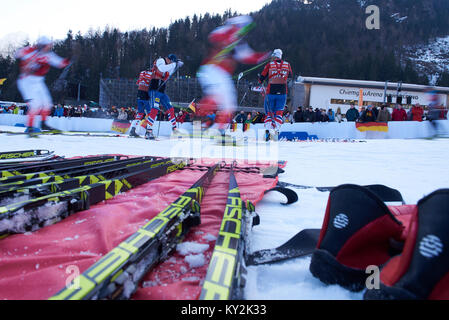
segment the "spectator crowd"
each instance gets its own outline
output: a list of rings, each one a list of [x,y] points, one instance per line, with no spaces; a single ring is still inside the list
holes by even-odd
[[[378,122],[401,121],[419,121],[430,120],[430,114],[427,108],[417,104],[406,110],[402,105],[398,104],[390,111],[391,107],[383,105],[379,108],[370,105],[357,108],[353,105],[344,114],[339,107],[335,112],[332,108],[328,110],[310,107],[298,107],[292,114],[286,105],[283,114],[284,123],[319,122]],[[100,106],[90,107],[86,105],[72,106],[65,106],[58,104],[53,107],[50,114],[55,117],[66,117],[70,118],[75,117],[96,118],[126,120],[131,121],[135,119],[137,109],[133,107],[120,107],[113,106],[107,109]],[[264,123],[266,115],[259,111],[254,110],[250,112],[241,111],[236,113],[233,118],[233,122],[244,124],[253,124]],[[14,104],[8,106],[0,106],[0,113],[6,113],[23,115],[27,115],[27,105],[21,106]],[[192,121],[192,114],[186,110],[180,109],[176,115],[177,122],[181,124]],[[439,119],[447,119],[447,110],[441,105],[439,115]],[[158,118],[162,121],[168,121],[169,117],[168,113],[160,111]]]
[[[311,107],[298,107],[293,116],[294,122],[340,122],[344,121],[351,122],[378,122],[401,121],[419,121],[430,120],[429,109],[417,104],[406,110],[402,105],[398,104],[392,108],[392,112],[390,112],[390,107],[386,105],[379,106],[380,108],[370,105],[357,108],[352,104],[344,115],[339,107],[335,113],[332,108],[327,110],[315,108],[315,110]],[[447,110],[441,105],[439,108],[439,119],[447,119]]]

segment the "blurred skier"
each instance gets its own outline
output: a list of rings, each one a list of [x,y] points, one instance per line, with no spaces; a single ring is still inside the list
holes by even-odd
[[[440,98],[436,90],[430,89],[426,92],[428,92],[428,98],[429,102],[428,109],[428,113],[427,118],[428,118],[434,132],[433,137],[438,137],[438,135],[443,133],[440,127],[438,120],[439,120],[445,117],[442,117],[444,111],[442,103],[440,102]]]
[[[237,16],[227,20],[224,25],[219,27],[212,31],[208,38],[213,47],[212,51],[202,64],[197,75],[205,95],[198,104],[197,116],[205,121],[202,125],[204,130],[211,127],[218,130],[223,134],[234,113],[237,108],[237,97],[232,76],[238,63],[249,64],[258,64],[270,57],[270,53],[255,53],[242,38],[254,27],[253,19],[249,16]],[[213,118],[206,116],[216,113],[216,119],[212,121]]]
[[[139,78],[136,83],[138,86],[137,102],[138,110],[135,119],[132,123],[131,128],[129,135],[133,137],[140,137],[136,132],[136,128],[141,121],[144,120],[146,113],[150,113],[149,95],[148,93],[150,85],[151,79],[152,74],[150,70],[145,70],[139,73]]]
[[[283,53],[281,49],[274,49],[272,56],[272,61],[267,64],[260,75],[259,80],[261,84],[268,78],[268,85],[266,93],[265,109],[267,116],[265,122],[266,129],[275,140],[277,140],[280,128],[283,123],[283,113],[287,100],[287,82],[289,77],[292,76],[292,70],[290,64],[286,61],[282,60]]]
[[[17,83],[18,88],[23,98],[28,105],[28,115],[27,130],[31,136],[35,130],[33,126],[34,119],[36,115],[41,115],[42,120],[41,125],[41,130],[55,130],[46,124],[46,117],[50,114],[53,103],[50,93],[45,83],[45,76],[48,72],[51,66],[62,69],[70,65],[70,60],[62,58],[51,51],[53,45],[51,40],[42,35],[37,41],[36,46],[28,46],[18,50],[15,56],[19,61],[20,73]]]
[[[157,59],[154,63],[151,73],[152,73],[149,92],[149,98],[151,110],[148,116],[147,121],[148,121],[147,126],[146,139],[154,139],[153,131],[152,129],[157,116],[160,110],[160,105],[162,105],[169,114],[169,121],[171,122],[173,131],[177,131],[176,124],[176,118],[173,106],[171,104],[169,97],[165,94],[166,84],[171,75],[184,65],[182,61],[177,59],[176,55],[170,54],[166,57]]]

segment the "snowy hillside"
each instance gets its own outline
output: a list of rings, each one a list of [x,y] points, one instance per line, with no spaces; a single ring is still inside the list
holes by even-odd
[[[439,188],[449,187],[449,167],[446,162],[449,157],[449,139],[436,139],[434,140],[370,140],[350,143],[336,142],[280,142],[272,155],[289,162],[284,173],[280,177],[280,181],[307,186],[334,186],[347,183],[364,185],[371,184],[384,184],[399,190],[407,203],[414,204],[424,196]],[[248,278],[245,294],[246,299],[269,300],[362,299],[362,293],[355,294],[336,286],[326,286],[312,276],[309,270],[310,256],[272,265],[254,266],[248,268]],[[321,228],[329,192],[321,192],[314,188],[298,189],[299,202],[289,207],[278,204],[285,199],[279,194],[269,194],[255,207],[261,218],[261,224],[253,229],[251,251],[279,246],[301,230],[307,228]],[[132,155],[170,156],[174,148],[178,147],[180,142],[167,140],[158,141],[134,140],[121,138],[52,136],[43,136],[38,139],[29,139],[24,136],[12,136],[0,135],[1,151],[33,149],[41,148],[54,150],[56,154],[67,157],[109,153],[118,153]],[[247,159],[253,159],[257,156],[254,152],[245,152]],[[227,152],[235,152],[236,147],[224,147]],[[205,141],[203,145],[204,150],[212,147]]]
[[[449,72],[449,34],[448,36],[436,38],[428,44],[422,45],[424,44],[408,47],[406,50],[408,56],[412,61],[416,63],[416,67],[419,72],[428,76],[430,83],[434,86],[439,76],[442,72]]]

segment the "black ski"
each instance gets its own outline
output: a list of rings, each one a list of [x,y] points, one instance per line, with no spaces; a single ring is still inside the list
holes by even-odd
[[[201,300],[239,300],[243,299],[243,293],[246,282],[246,261],[248,258],[249,237],[252,227],[260,224],[260,218],[255,212],[255,206],[250,202],[244,203],[241,198],[239,187],[236,180],[234,172],[240,170],[233,164],[230,168],[230,177],[228,197],[223,219],[219,233],[211,259],[200,297]],[[292,204],[298,200],[298,196],[294,191],[281,187],[276,187],[265,192],[278,191],[287,196],[287,204]],[[275,168],[270,168],[274,176],[282,172]],[[248,170],[251,168],[243,168],[243,170]]]
[[[0,206],[19,201],[25,201],[30,199],[44,196],[50,194],[73,189],[110,179],[126,174],[142,170],[148,168],[153,168],[165,164],[167,159],[152,160],[153,158],[142,157],[126,160],[126,162],[118,161],[103,167],[96,167],[90,170],[88,167],[69,173],[72,178],[57,176],[53,176],[34,179],[11,184],[9,188],[0,188]]]
[[[38,157],[42,157],[50,155],[54,153],[54,152],[47,150],[38,149],[34,150],[35,149],[31,150],[13,151],[4,152],[0,152],[0,160],[18,159],[29,158]]]
[[[271,166],[263,168],[262,168],[255,166],[239,166],[238,168],[236,167],[232,169],[233,172],[241,172],[248,173],[259,174],[263,175],[264,178],[272,178],[274,179],[280,174],[285,172],[282,169],[277,166]],[[201,170],[207,170],[208,167],[205,165],[200,165],[194,164],[188,169]],[[220,172],[229,172],[231,171],[231,166],[227,165],[226,165],[221,168],[220,167]]]
[[[86,174],[98,172],[103,169],[114,168],[119,168],[123,166],[128,166],[145,161],[150,162],[156,160],[155,158],[145,157],[139,158],[132,158],[103,163],[95,163],[83,166],[74,165],[68,166],[54,170],[41,171],[32,173],[20,174],[8,177],[0,178],[0,189],[7,188],[19,184],[22,186],[35,184],[49,182],[45,179],[51,179],[51,181],[60,180]]]
[[[381,198],[384,202],[389,203],[400,202],[398,203],[406,204],[401,194],[398,190],[382,185],[376,184],[378,185],[369,185],[364,187],[368,189],[374,193]],[[299,185],[283,182],[279,182],[277,186],[286,187],[291,187],[299,189],[310,189],[315,188],[321,192],[328,192],[332,191],[335,187],[318,187]]]
[[[70,300],[129,299],[136,290],[139,283],[146,273],[157,264],[167,258],[177,245],[184,237],[191,227],[200,224],[200,204],[208,187],[219,168],[218,164],[210,168],[197,182],[175,201],[148,223],[93,265],[73,282],[80,283],[78,287],[74,286],[66,287],[49,299],[54,300]]]
[[[76,212],[86,210],[92,205],[112,198],[120,193],[125,192],[135,187],[143,184],[184,167],[185,162],[174,163],[170,160],[165,160],[165,162],[154,168],[148,168],[120,176],[110,180],[101,181],[97,183],[66,191],[55,193],[21,202],[15,203],[0,207],[0,236],[13,233],[23,233],[29,231],[33,231],[45,226],[53,224]]]
[[[241,299],[243,296],[243,291],[245,284],[245,256],[248,238],[250,232],[252,227],[259,224],[260,220],[255,211],[254,205],[249,201],[245,204],[241,198],[239,188],[232,167],[230,171],[230,177],[227,203],[219,233],[211,259],[205,280],[201,291],[200,300],[218,300]]]
[[[97,163],[102,163],[115,161],[127,157],[123,156],[112,156],[104,155],[106,156],[82,157],[84,158],[61,160],[57,160],[47,161],[42,163],[26,164],[17,164],[12,167],[0,167],[0,177],[7,177],[22,174],[44,171],[49,170],[55,170],[61,168],[72,166],[82,166],[91,165]]]
[[[284,244],[274,249],[265,249],[249,254],[246,260],[246,264],[250,266],[278,262],[307,255],[312,254],[317,245],[321,229],[305,229],[297,234]]]
[[[54,154],[50,154],[44,156],[27,158],[13,159],[4,160],[0,160],[0,163],[1,167],[10,167],[10,168],[17,164],[24,164],[28,163],[29,164],[33,163],[37,163],[50,160],[55,160],[60,159],[62,158]]]

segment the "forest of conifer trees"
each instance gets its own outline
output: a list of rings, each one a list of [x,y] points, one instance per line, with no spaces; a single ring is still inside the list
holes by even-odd
[[[282,48],[285,59],[291,63],[295,75],[384,81],[400,81],[407,83],[428,84],[429,79],[424,75],[418,73],[412,61],[405,56],[404,47],[420,43],[426,43],[435,37],[449,35],[449,0],[374,0],[368,2],[381,7],[381,29],[369,31],[365,26],[365,6],[368,1],[352,0],[315,0],[308,4],[294,0],[274,0],[259,11],[252,14],[257,26],[247,37],[247,41],[254,49],[264,51]],[[67,77],[66,96],[73,96],[73,85],[82,84],[84,100],[98,101],[100,77],[133,79],[157,57],[174,53],[186,63],[180,71],[181,76],[187,75],[193,77],[208,51],[207,37],[211,30],[224,22],[229,17],[239,13],[230,10],[221,15],[196,15],[175,21],[167,28],[156,28],[124,32],[112,27],[89,31],[85,34],[69,30],[65,39],[55,42],[54,51],[61,56],[71,58],[74,63]],[[0,78],[8,78],[2,89],[0,100],[21,101],[15,82],[18,74],[18,68],[13,56],[0,56]],[[62,71],[53,69],[47,76],[47,82],[50,86]],[[443,72],[438,81],[438,85],[449,86],[449,74]],[[408,18],[399,23],[391,16],[396,12]],[[247,79],[255,79],[255,73],[249,75]]]

